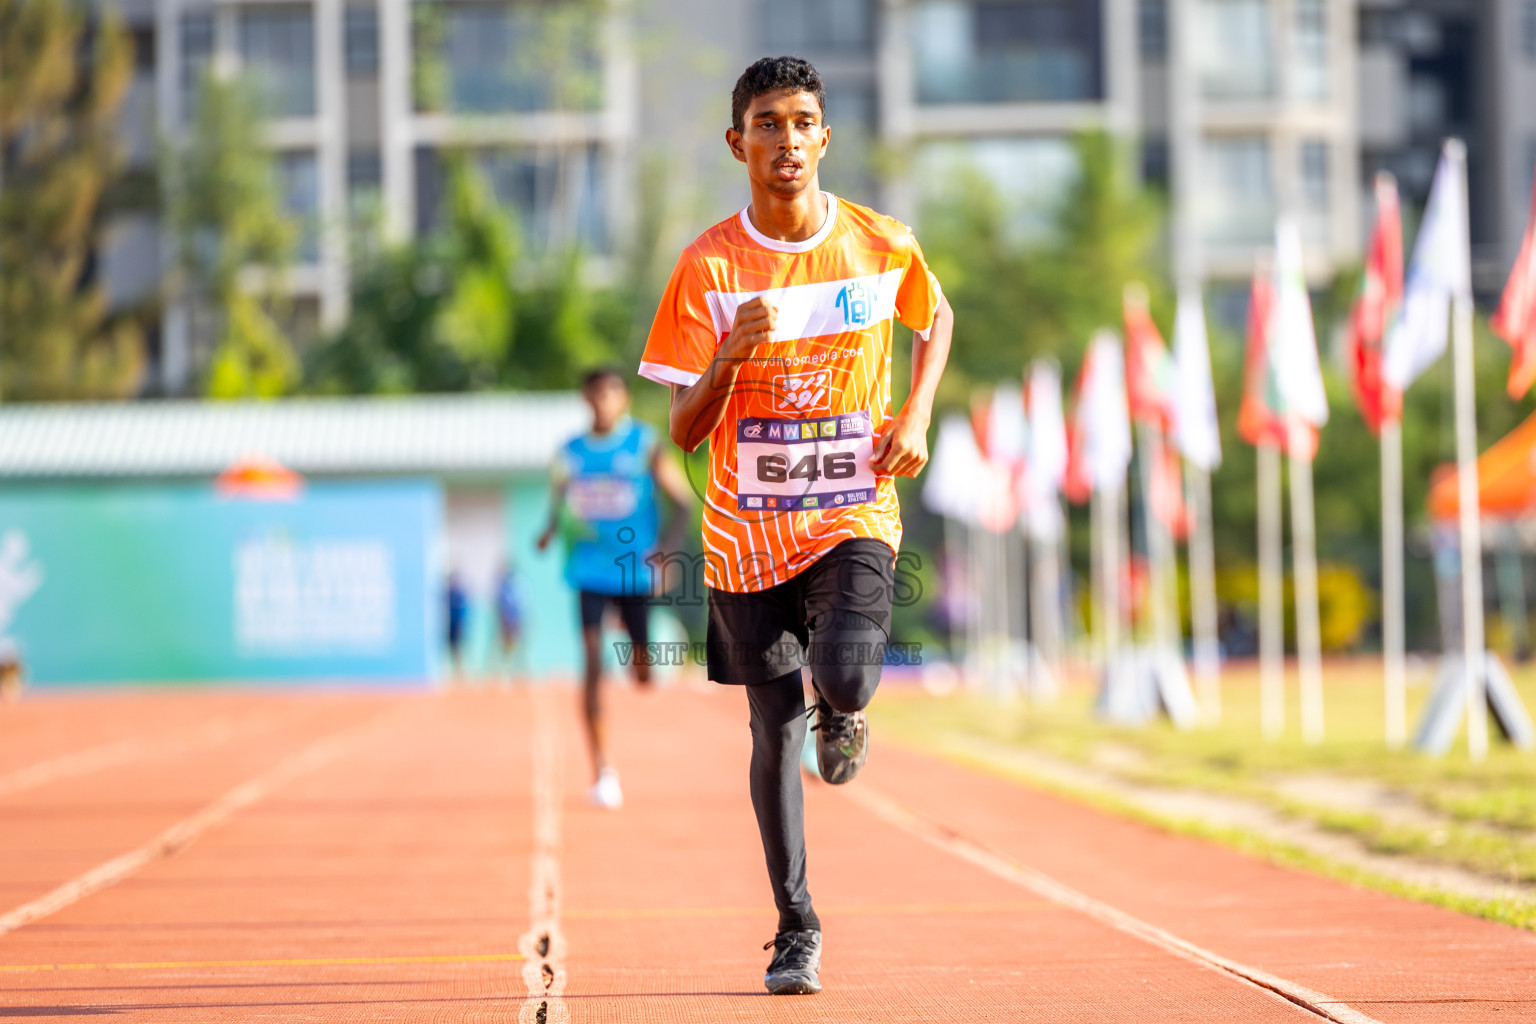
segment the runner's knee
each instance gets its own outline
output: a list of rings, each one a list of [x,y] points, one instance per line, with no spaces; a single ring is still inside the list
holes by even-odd
[[[832,662],[812,665],[812,673],[816,688],[825,700],[839,713],[851,713],[864,709],[872,699],[880,680],[881,664],[845,663]]]

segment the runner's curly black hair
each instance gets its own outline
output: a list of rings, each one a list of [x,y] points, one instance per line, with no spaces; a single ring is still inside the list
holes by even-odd
[[[763,57],[748,67],[739,78],[732,92],[732,127],[739,132],[743,131],[746,109],[753,99],[766,93],[782,89],[812,94],[825,115],[825,89],[821,76],[808,61],[794,56]]]

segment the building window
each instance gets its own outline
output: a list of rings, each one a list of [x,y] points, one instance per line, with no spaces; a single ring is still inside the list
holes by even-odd
[[[379,59],[378,7],[373,2],[364,5],[350,4],[345,8],[344,21],[344,44],[346,69],[349,77],[369,77],[377,74]]]
[[[1215,136],[1203,140],[1200,178],[1199,217],[1205,239],[1214,244],[1257,244],[1266,241],[1273,231],[1275,206],[1268,140],[1262,136]]]
[[[379,201],[382,182],[382,166],[381,155],[378,149],[359,149],[349,152],[347,162],[347,188],[349,213],[352,218],[364,220],[374,215]]]
[[[1536,0],[1524,0],[1523,6],[1522,31],[1523,50],[1527,58],[1536,61]]]
[[[1257,99],[1272,96],[1274,79],[1270,6],[1267,0],[1195,0],[1195,53],[1203,95],[1213,99]]]
[[[1143,58],[1152,61],[1162,61],[1167,59],[1169,42],[1168,37],[1169,26],[1167,0],[1140,0],[1138,7],[1138,32],[1140,53]]]
[[[1294,90],[1298,99],[1313,101],[1327,100],[1330,90],[1328,0],[1295,0],[1295,37]]]
[[[873,42],[873,0],[775,0],[759,5],[763,21],[763,36],[766,47],[775,52],[840,52],[869,50]]]
[[[450,2],[414,4],[417,109],[469,113],[533,112],[547,110],[596,110],[601,106],[600,5],[458,0]]]
[[[153,26],[138,26],[130,28],[134,49],[134,68],[136,75],[153,76],[156,66],[156,36]]]
[[[1141,149],[1141,177],[1146,184],[1167,189],[1170,182],[1170,150],[1166,137],[1154,137],[1148,136],[1143,138]]]
[[[574,146],[556,150],[507,148],[484,149],[473,153],[473,164],[492,191],[499,206],[513,212],[521,239],[536,253],[560,252],[576,247],[588,252],[609,251],[608,211],[604,156],[599,146]],[[441,224],[448,179],[446,163],[436,150],[423,147],[416,150],[417,235],[428,236]]]
[[[180,22],[180,89],[181,109],[184,120],[190,121],[194,114],[201,84],[212,60],[214,41],[213,13],[205,10],[183,12]]]
[[[1300,148],[1300,172],[1302,197],[1309,211],[1326,213],[1329,205],[1330,178],[1329,173],[1329,144],[1323,140],[1312,139],[1302,141]]]
[[[318,162],[316,154],[309,150],[280,151],[275,161],[279,194],[285,214],[299,224],[300,230],[298,262],[312,264],[319,261],[319,216],[320,212]]]
[[[1102,28],[1099,4],[1064,0],[991,0],[987,2],[960,2],[956,0],[925,0],[914,6],[912,20],[918,101],[924,103],[1066,102],[1102,99]]]
[[[960,195],[969,198],[990,193],[1004,213],[1003,228],[1011,240],[1027,243],[1043,240],[1051,229],[1055,212],[1081,172],[1071,141],[1062,137],[1031,137],[977,138],[964,141],[934,141],[922,146],[916,158],[917,179],[924,187],[919,199],[935,209],[955,203]]]
[[[315,113],[314,11],[307,5],[265,5],[240,11],[240,52],[244,69],[256,83],[267,112],[278,117],[309,116]]]

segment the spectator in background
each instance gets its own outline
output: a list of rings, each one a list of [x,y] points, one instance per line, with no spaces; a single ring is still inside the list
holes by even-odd
[[[522,623],[522,608],[515,572],[509,563],[503,562],[498,579],[496,594],[496,606],[504,669],[510,674],[512,658],[520,636]]]
[[[448,578],[446,592],[446,611],[447,639],[453,674],[457,677],[463,674],[463,659],[462,654],[464,633],[468,615],[468,595],[461,577],[456,571],[451,571]]]
[[[581,393],[592,410],[592,428],[563,446],[552,469],[553,494],[549,524],[536,543],[541,552],[563,531],[566,541],[566,580],[579,594],[578,609],[584,648],[583,705],[595,778],[589,797],[595,806],[618,810],[624,800],[618,774],[609,757],[602,697],[602,619],[609,608],[617,612],[633,644],[628,659],[638,683],[648,686],[651,676],[648,642],[651,572],[646,560],[656,553],[659,529],[658,491],[664,492],[682,509],[691,503],[687,482],[675,461],[657,445],[655,430],[629,416],[630,395],[624,373],[606,366],[586,374]]]

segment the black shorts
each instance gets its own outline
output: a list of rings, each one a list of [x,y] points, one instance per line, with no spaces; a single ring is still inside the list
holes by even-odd
[[[710,588],[706,651],[709,679],[728,684],[759,684],[805,667],[830,666],[859,666],[878,674],[888,644],[893,599],[895,555],[890,546],[878,539],[858,538],[842,542],[791,579],[761,592],[736,593]]]
[[[643,596],[634,597],[611,595],[582,589],[579,593],[580,619],[583,629],[600,627],[606,607],[611,604],[617,611],[626,631],[634,644],[642,647],[648,643],[649,632],[648,627],[649,599]]]

